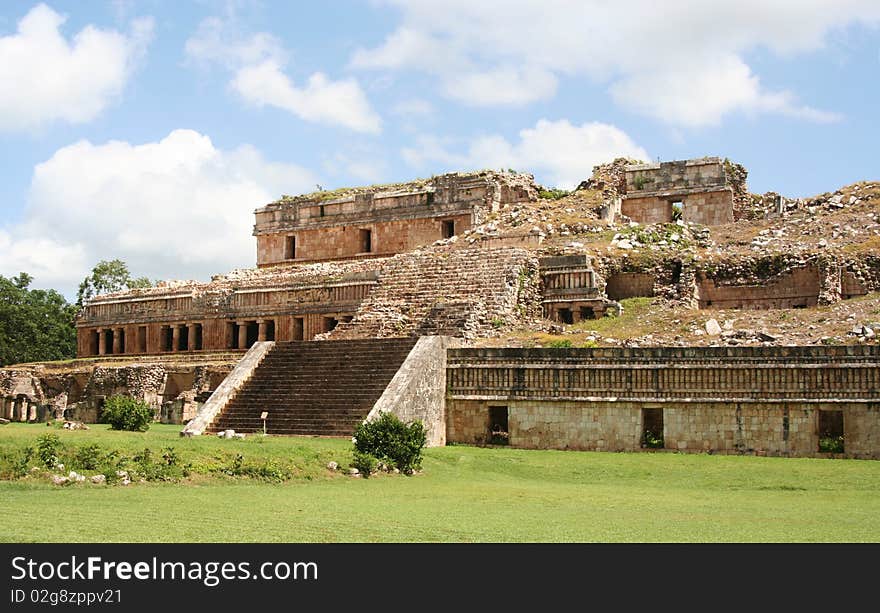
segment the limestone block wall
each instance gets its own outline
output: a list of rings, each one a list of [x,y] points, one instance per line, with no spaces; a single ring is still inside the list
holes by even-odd
[[[489,416],[494,411],[507,411],[510,444],[519,447],[609,450],[640,450],[650,409],[661,413],[664,448],[686,452],[751,453],[771,455],[823,456],[819,450],[820,420],[827,411],[842,411],[844,456],[880,459],[880,348],[868,346],[809,347],[525,349],[449,349],[447,365],[447,441],[477,443],[489,441]]]
[[[165,423],[180,423],[192,418],[214,389],[222,382],[241,356],[239,352],[200,355],[199,360],[186,360],[187,356],[173,355],[142,360],[122,357],[79,361],[75,363],[38,364],[0,370],[0,417],[6,417],[4,413],[14,413],[17,421],[42,421],[63,417],[92,423],[98,421],[105,398],[114,395],[125,395],[141,399],[153,407],[156,419]]]
[[[365,421],[370,421],[378,417],[383,413],[392,413],[405,422],[420,420],[426,428],[427,446],[443,446],[446,441],[445,399],[446,353],[448,339],[438,336],[424,336],[419,339],[402,365],[368,415]]]
[[[316,260],[366,256],[370,254],[396,254],[429,244],[444,237],[444,222],[453,224],[452,232],[458,234],[474,225],[483,223],[488,215],[507,203],[538,199],[533,176],[528,174],[482,171],[473,173],[453,173],[402,184],[349,189],[330,194],[322,192],[298,197],[285,197],[255,211],[256,220],[254,231],[258,244],[258,266],[294,259]],[[370,231],[370,249],[365,249],[364,231]],[[294,245],[288,240],[295,237]]]
[[[613,300],[618,300],[635,297],[650,297],[654,295],[654,288],[655,276],[649,273],[622,272],[609,276],[606,280],[606,284],[605,291],[608,297]]]
[[[670,223],[673,219],[673,202],[682,202],[682,217],[683,221],[709,226],[721,225],[733,222],[733,192],[729,187],[716,190],[687,193],[676,193],[640,196],[628,195],[621,204],[621,213],[635,221],[646,224],[661,223]]]
[[[639,164],[627,166],[625,171],[626,193],[630,195],[640,192],[682,189],[703,189],[721,186],[725,186],[727,182],[724,165],[721,159],[715,157],[687,160],[682,160],[645,164]]]
[[[720,285],[714,279],[698,276],[699,308],[728,309],[732,308],[747,309],[782,309],[808,307],[818,304],[820,289],[820,275],[817,265],[807,265],[784,273],[767,282],[747,285]]]

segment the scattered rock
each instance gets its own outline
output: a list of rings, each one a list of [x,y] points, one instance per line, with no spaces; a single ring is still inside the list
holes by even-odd
[[[96,484],[105,484],[106,482],[106,476],[103,474],[99,474],[97,475],[93,475],[90,479],[91,483]]]
[[[353,476],[355,475],[359,475],[360,471],[356,468],[354,467],[350,467],[347,472],[348,474]]]
[[[69,481],[68,477],[63,476],[59,475],[52,475],[52,480],[53,484],[59,486],[67,484]]]
[[[705,324],[705,329],[707,334],[711,336],[716,336],[721,334],[722,329],[716,319],[713,318],[708,320]]]
[[[330,461],[327,465],[327,469],[332,471],[336,471],[338,468],[338,463],[334,461]]]

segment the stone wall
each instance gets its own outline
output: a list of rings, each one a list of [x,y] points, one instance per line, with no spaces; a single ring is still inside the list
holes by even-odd
[[[509,444],[520,447],[613,450],[642,449],[646,410],[661,410],[664,448],[682,451],[804,456],[819,456],[819,418],[822,411],[842,411],[846,457],[880,459],[880,348],[868,346],[810,347],[526,349],[450,349],[447,366],[447,441],[484,444],[489,438],[489,417],[492,407],[507,407]]]
[[[409,251],[447,237],[444,233],[447,228],[444,224],[452,224],[449,228],[455,236],[471,228],[471,213],[463,214],[450,214],[419,219],[356,223],[257,236],[258,265],[262,266],[299,260],[330,260],[358,256],[387,256]],[[369,252],[365,248],[363,231],[370,231]],[[289,253],[289,237],[295,237],[295,253]]]
[[[382,267],[376,287],[358,310],[351,322],[342,323],[326,337],[334,339],[375,338],[416,335],[439,335],[472,337],[496,335],[500,330],[532,320],[540,315],[539,277],[537,259],[529,251],[509,247],[493,249],[437,247],[391,257]]]
[[[365,421],[370,421],[378,417],[383,413],[392,413],[407,423],[416,420],[422,421],[426,429],[426,445],[431,446],[443,446],[446,440],[445,390],[446,372],[446,354],[448,339],[437,336],[426,336],[419,339],[402,365],[368,415]]]
[[[734,205],[746,197],[745,170],[742,166],[715,158],[702,158],[698,159],[626,166],[626,194],[621,205],[621,213],[633,220],[642,223],[667,223],[673,220],[675,203],[681,203],[681,220],[709,226],[725,224],[734,221]]]
[[[258,244],[258,267],[292,259],[334,259],[347,257],[402,253],[446,237],[449,231],[458,234],[485,221],[487,216],[505,204],[537,199],[537,188],[532,175],[486,171],[472,173],[453,173],[403,184],[360,188],[331,193],[322,192],[293,198],[286,197],[257,210],[254,231]],[[369,230],[369,250],[366,246],[364,235]],[[444,227],[444,222],[454,224],[451,228]]]
[[[291,265],[257,270],[238,270],[226,275],[219,275],[207,283],[188,282],[170,284],[97,297],[87,303],[77,319],[77,355],[81,357],[114,354],[151,354],[246,349],[255,342],[269,340],[309,340],[351,317],[375,284],[383,258],[366,261]]]
[[[127,395],[144,401],[154,408],[156,419],[165,423],[182,423],[192,418],[211,393],[224,379],[241,356],[239,352],[203,354],[196,360],[183,355],[142,359],[120,357],[78,361],[74,363],[25,365],[20,367],[0,369],[0,418],[15,412],[15,421],[43,421],[59,418],[73,419],[88,422],[95,422],[99,419],[104,400],[111,395]]]
[[[728,309],[779,309],[804,308],[817,305],[819,300],[820,286],[820,276],[818,266],[808,265],[785,272],[766,282],[744,285],[746,284],[719,285],[715,280],[698,275],[698,292],[699,308]]]
[[[635,297],[652,297],[654,294],[654,284],[655,280],[654,275],[648,273],[626,272],[621,272],[608,277],[606,281],[605,292],[608,297],[613,300],[620,300]]]
[[[733,222],[733,192],[728,188],[718,190],[668,195],[628,196],[622,202],[621,213],[633,220],[643,224],[666,223],[673,221],[674,202],[681,202],[681,217],[683,221],[709,226],[720,225]]]

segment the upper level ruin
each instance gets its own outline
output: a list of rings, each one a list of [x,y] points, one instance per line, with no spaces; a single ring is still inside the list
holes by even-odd
[[[668,223],[677,219],[709,226],[734,222],[735,202],[745,190],[745,169],[715,156],[697,159],[630,165],[625,168],[626,191],[621,204],[621,213],[639,223]]]
[[[409,183],[322,192],[294,197],[286,196],[255,211],[256,221],[253,232],[257,239],[257,265],[261,267],[286,262],[320,261],[396,255],[429,244],[439,239],[449,238],[485,221],[487,215],[508,203],[537,200],[537,189],[532,175],[506,172],[482,171],[470,173],[451,173]]]

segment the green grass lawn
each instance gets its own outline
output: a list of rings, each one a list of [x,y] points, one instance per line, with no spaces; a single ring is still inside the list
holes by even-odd
[[[225,441],[212,437],[179,439],[179,427],[154,425],[147,434],[112,432],[101,425],[80,433],[54,430],[68,446],[95,442],[131,454],[147,446],[156,451],[171,444],[183,460],[207,467],[239,452],[249,459],[273,459],[293,468],[293,478],[283,483],[265,483],[255,479],[195,475],[181,483],[137,483],[127,486],[80,484],[58,487],[37,476],[0,482],[0,541],[117,542],[222,542],[245,541],[274,542],[476,541],[677,542],[819,542],[880,541],[880,461],[769,458],[663,453],[604,453],[524,450],[454,446],[425,450],[423,475],[382,475],[367,479],[352,479],[324,468],[331,459],[345,466],[350,459],[350,441],[337,439],[252,437],[242,441]],[[0,452],[10,452],[29,444],[50,429],[43,425],[12,424],[0,427]]]

